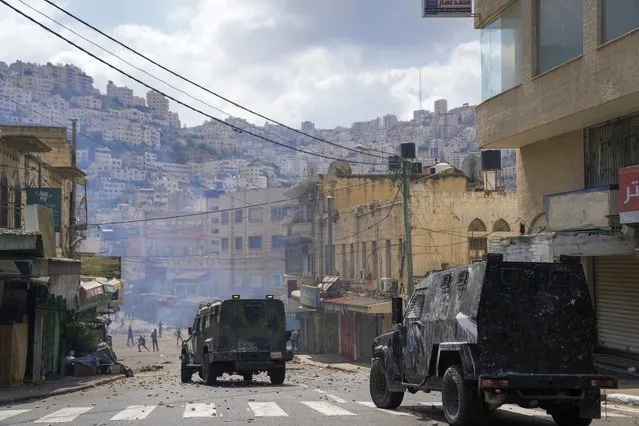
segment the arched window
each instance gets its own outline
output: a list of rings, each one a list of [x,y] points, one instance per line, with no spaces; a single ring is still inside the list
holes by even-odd
[[[483,221],[482,222],[479,218],[475,218],[470,224],[468,230],[468,232],[485,232],[487,229]]]
[[[493,232],[510,232],[510,227],[508,223],[503,219],[499,219],[494,223],[493,228]]]
[[[22,190],[21,185],[19,180],[16,180],[14,187],[14,210],[13,208],[14,214],[14,228],[18,229],[22,228]]]
[[[544,213],[540,213],[535,217],[531,223],[528,234],[537,234],[546,232],[547,228],[547,223],[546,218]]]
[[[0,176],[0,228],[8,228],[9,224],[9,188],[8,179],[6,173],[2,172]]]

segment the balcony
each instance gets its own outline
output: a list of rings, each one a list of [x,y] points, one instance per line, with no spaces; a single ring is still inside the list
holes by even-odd
[[[552,232],[592,230],[613,230],[618,229],[619,201],[619,194],[618,185],[608,186],[554,194],[544,195],[544,209],[548,224],[548,230]]]

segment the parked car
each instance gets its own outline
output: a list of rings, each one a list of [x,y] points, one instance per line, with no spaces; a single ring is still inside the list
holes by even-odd
[[[600,388],[617,388],[616,377],[597,375],[593,357],[595,337],[595,316],[584,273],[578,258],[562,258],[559,263],[504,262],[502,255],[490,254],[485,261],[454,269],[435,272],[418,284],[407,305],[405,315],[401,298],[393,299],[394,328],[374,339],[370,386],[371,398],[378,408],[394,409],[401,405],[405,392],[441,390],[443,411],[448,423],[456,426],[479,425],[488,422],[492,412],[504,404],[514,404],[527,408],[543,408],[561,426],[586,425],[601,417]]]
[[[183,342],[181,352],[181,382],[186,383],[191,381],[193,373],[197,372],[207,385],[213,385],[224,373],[242,375],[245,381],[252,381],[253,375],[262,372],[267,372],[272,384],[281,384],[285,381],[286,368],[285,363],[293,358],[292,351],[286,349],[291,333],[286,331],[286,322],[284,305],[282,301],[269,296],[264,299],[243,299],[233,295],[232,299],[216,301],[202,305],[198,309],[193,326],[188,328],[189,337]]]

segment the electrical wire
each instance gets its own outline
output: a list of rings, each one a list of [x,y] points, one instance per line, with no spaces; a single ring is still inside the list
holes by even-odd
[[[234,124],[228,123],[191,105],[161,91],[147,83],[101,58],[38,21],[10,4],[5,0],[0,0],[0,2],[48,32],[52,34],[106,66],[114,70],[147,88],[154,91],[179,104],[212,120],[229,127],[236,131],[244,133],[273,144],[313,156],[333,160],[343,161],[344,159],[327,155],[315,153],[281,143],[265,137],[254,132],[242,129]],[[349,161],[353,163],[375,165],[381,165],[385,163],[377,163],[358,161]]]
[[[389,207],[387,212],[385,216],[381,219],[375,223],[371,225],[352,234],[340,237],[338,240],[339,241],[350,238],[368,230],[372,229],[376,227],[389,218],[390,215],[397,202],[397,199],[401,191],[401,187],[399,187],[397,192],[394,198],[390,204],[384,206],[380,206],[380,208]]]
[[[276,124],[296,133],[333,146],[371,156],[385,159],[388,157],[368,153],[347,147],[315,136],[294,128],[261,114],[215,92],[168,68],[141,53],[89,23],[49,0],[43,0],[47,3],[72,18],[138,56],[153,64],[172,75],[214,96],[256,116]],[[17,0],[43,15],[45,14],[28,5],[22,0]],[[370,150],[386,154],[384,151],[370,148]],[[60,25],[64,26],[53,19],[49,18]]]

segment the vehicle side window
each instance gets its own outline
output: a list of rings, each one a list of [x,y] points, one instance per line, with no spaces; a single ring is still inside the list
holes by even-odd
[[[193,329],[193,331],[194,333],[200,331],[200,318],[198,317],[196,317],[195,322]]]
[[[203,316],[202,321],[203,319],[203,329],[205,329],[209,327],[210,323],[210,314],[208,315]]]
[[[420,290],[415,292],[412,298],[408,307],[407,308],[405,318],[408,319],[417,319],[421,317],[421,315],[424,303],[425,295],[425,290]]]

